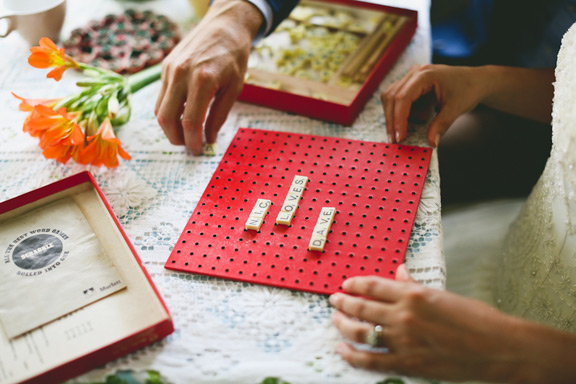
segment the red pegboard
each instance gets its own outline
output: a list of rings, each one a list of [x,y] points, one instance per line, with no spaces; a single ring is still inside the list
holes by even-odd
[[[350,277],[360,275],[377,275],[393,279],[397,267],[403,261],[432,152],[427,148],[289,133],[240,128],[231,143],[165,265],[169,269],[317,293],[330,294],[341,289],[341,282]],[[274,224],[294,175],[308,176],[309,180],[290,227]],[[321,207],[334,206],[337,212],[323,253],[308,250],[309,240]],[[257,198],[272,200],[272,205],[259,232],[243,229]]]

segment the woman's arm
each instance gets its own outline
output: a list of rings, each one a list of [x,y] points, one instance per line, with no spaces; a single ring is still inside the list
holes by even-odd
[[[382,325],[384,343],[389,349],[389,353],[377,353],[358,350],[348,343],[342,343],[337,348],[338,353],[352,365],[380,371],[393,371],[400,374],[450,380],[480,380],[490,382],[525,383],[576,383],[576,366],[573,361],[576,350],[576,335],[528,322],[502,313],[481,302],[466,298],[447,292],[424,287],[410,280],[404,266],[399,269],[397,281],[371,276],[350,278],[344,283],[343,288],[348,294],[338,293],[331,296],[330,301],[337,310],[333,318],[334,324],[347,339],[357,342],[365,342],[367,333],[376,324]]]
[[[476,68],[479,77],[491,80],[485,82],[485,91],[481,103],[495,109],[522,117],[546,123],[551,123],[553,88],[555,77],[553,68],[539,69],[521,68],[498,66],[486,66]]]
[[[430,96],[439,111],[430,124],[428,137],[430,145],[436,146],[440,138],[459,116],[474,109],[480,104],[512,114],[544,122],[551,122],[554,73],[554,69],[533,69],[499,66],[470,67],[439,65],[413,66],[404,77],[391,85],[381,96],[385,114],[389,138],[391,142],[399,142],[405,139],[412,105],[423,96]]]

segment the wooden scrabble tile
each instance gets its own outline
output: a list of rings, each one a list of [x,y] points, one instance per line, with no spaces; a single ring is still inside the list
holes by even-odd
[[[245,229],[248,230],[254,230],[259,231],[261,227],[263,222],[263,218],[251,217],[249,217],[245,225]]]
[[[327,237],[328,234],[330,230],[329,227],[316,226],[315,228],[314,226],[313,234],[311,235],[316,236]]]
[[[283,204],[280,212],[277,217],[276,222],[277,224],[286,225],[290,225],[291,221],[298,206],[298,202],[299,202],[305,189],[308,180],[307,176],[295,175],[290,186],[289,192],[287,194]]]
[[[296,194],[300,196],[301,196],[305,188],[305,186],[303,185],[295,184],[293,183],[290,187],[289,193]]]
[[[204,143],[204,148],[203,152],[204,156],[216,156],[216,143],[206,143],[205,145]]]
[[[284,204],[288,203],[292,204],[297,204],[301,198],[301,194],[293,193],[288,193],[285,199]]]
[[[330,231],[330,228],[334,218],[336,210],[334,207],[323,207],[318,217],[317,222],[313,230],[309,245],[309,249],[315,251],[323,251],[325,242]]]
[[[329,230],[331,226],[335,215],[336,209],[333,207],[323,207],[318,217],[317,222],[315,226],[315,228],[322,229],[329,231]]]
[[[322,236],[312,236],[309,243],[309,250],[314,251],[320,251],[320,252],[324,251],[324,249],[326,242],[326,237]]]
[[[308,181],[308,177],[299,175],[295,175],[292,182],[292,186],[300,186],[305,187]]]
[[[259,218],[264,218],[266,215],[271,205],[271,201],[266,199],[258,199],[253,208],[250,214],[250,217]]]
[[[276,219],[276,224],[283,225],[290,225],[292,219],[294,215],[294,211],[288,212],[284,211],[280,211]]]
[[[297,203],[289,202],[285,201],[283,205],[282,206],[281,211],[293,213],[295,212],[298,206]]]

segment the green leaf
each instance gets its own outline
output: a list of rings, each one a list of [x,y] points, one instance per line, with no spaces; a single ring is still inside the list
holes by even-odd
[[[147,370],[148,375],[148,379],[147,377],[145,384],[163,384],[165,383],[162,378],[160,373],[158,371],[150,370],[148,372]]]
[[[113,375],[107,377],[106,380],[106,384],[141,384],[134,376],[134,372],[126,370],[124,371],[119,371],[117,372]]]
[[[375,384],[405,384],[404,380],[397,378],[390,378],[385,380],[384,380],[377,383]]]
[[[264,379],[260,384],[291,384],[288,382],[284,381],[279,378],[275,377],[268,377]]]

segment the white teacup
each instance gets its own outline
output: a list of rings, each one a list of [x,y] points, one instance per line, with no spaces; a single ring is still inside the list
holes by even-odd
[[[5,37],[15,30],[32,46],[37,45],[41,37],[47,37],[56,42],[59,38],[60,33],[64,22],[66,10],[66,4],[65,0],[3,0],[0,9],[0,37]]]

